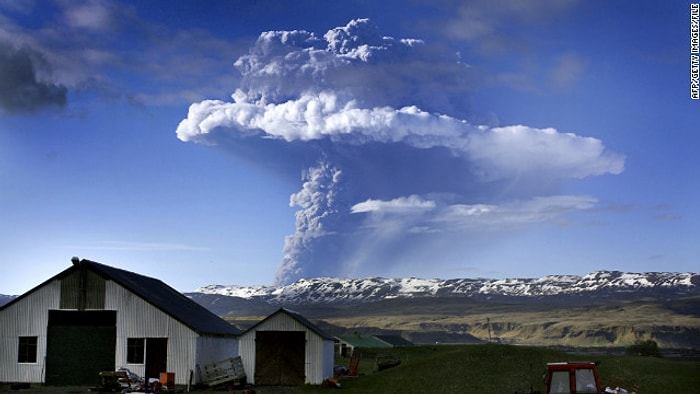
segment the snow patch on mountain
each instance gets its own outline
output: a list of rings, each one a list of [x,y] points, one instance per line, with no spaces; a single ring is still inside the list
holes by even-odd
[[[304,302],[327,303],[340,303],[367,302],[380,299],[441,296],[504,296],[535,297],[561,295],[590,294],[598,292],[626,293],[644,290],[671,290],[691,293],[697,290],[696,283],[700,283],[700,275],[693,273],[665,273],[661,272],[641,273],[627,273],[616,271],[597,271],[584,276],[568,275],[551,275],[540,278],[478,279],[462,279],[374,278],[355,279],[341,278],[306,278],[285,286],[262,286],[210,285],[196,289],[198,293],[238,297],[246,299],[260,299],[273,303],[300,303]]]
[[[0,307],[10,302],[19,296],[15,295],[8,295],[0,294]]]

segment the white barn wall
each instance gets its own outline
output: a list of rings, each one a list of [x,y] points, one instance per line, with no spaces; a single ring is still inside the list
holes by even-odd
[[[322,383],[325,378],[332,378],[334,374],[335,353],[334,342],[333,340],[324,340],[322,347],[322,358],[323,362],[321,364],[321,375],[319,384]]]
[[[198,334],[186,326],[131,292],[112,281],[106,281],[106,301],[105,310],[117,310],[117,324],[115,362],[116,368],[125,367],[140,376],[148,378],[145,374],[145,364],[127,364],[127,338],[147,338],[151,337],[168,338],[167,345],[167,371],[161,372],[175,372],[175,384],[186,384],[189,377],[189,371],[195,369],[195,348]]]
[[[201,381],[196,367],[238,355],[238,340],[230,337],[221,337],[205,335],[201,335],[113,281],[106,281],[106,309],[117,310],[117,330],[115,364],[117,368],[124,367],[145,378],[145,364],[127,364],[127,338],[167,337],[167,372],[175,372],[175,384],[182,385],[188,384],[191,370],[195,378],[194,384]]]
[[[46,353],[48,318],[48,309],[58,309],[60,297],[60,281],[55,280],[44,285],[27,294],[16,302],[6,307],[0,315],[0,348],[11,350],[0,353],[0,382],[19,382],[40,383],[44,382],[45,361],[44,357]],[[37,362],[18,364],[18,336],[37,336]]]
[[[204,378],[200,372],[205,365],[231,358],[239,355],[239,346],[238,339],[234,340],[230,338],[213,336],[200,336],[197,340],[197,346],[196,365],[201,368],[194,368],[194,377],[195,381],[205,383]]]
[[[247,332],[240,337],[239,344],[239,349],[242,363],[247,376],[247,382],[254,384],[255,360],[255,342],[256,338],[255,336],[255,332]]]
[[[321,384],[325,378],[333,377],[332,369],[333,363],[333,342],[330,340],[330,359],[329,359],[325,353],[327,346],[325,346],[326,342],[319,336],[310,330],[307,329],[306,336],[307,336],[306,351],[306,366],[305,370],[306,374],[306,383],[315,384]],[[332,360],[330,362],[330,374],[325,374],[324,364],[328,364],[328,360]]]
[[[197,340],[197,345],[198,353],[196,357],[196,364],[202,366],[229,358],[238,356],[238,340],[232,341],[231,338],[211,336],[200,336]]]

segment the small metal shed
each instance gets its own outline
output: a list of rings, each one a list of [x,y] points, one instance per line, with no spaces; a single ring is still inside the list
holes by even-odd
[[[378,349],[385,349],[392,348],[392,345],[373,336],[362,336],[359,334],[354,334],[349,336],[344,336],[338,337],[338,354],[344,357],[349,357],[352,355],[355,348]]]
[[[240,337],[240,351],[244,366],[248,376],[248,381],[257,385],[286,385],[321,384],[325,378],[333,377],[334,355],[334,338],[325,333],[299,313],[285,308],[281,308],[247,330]]]

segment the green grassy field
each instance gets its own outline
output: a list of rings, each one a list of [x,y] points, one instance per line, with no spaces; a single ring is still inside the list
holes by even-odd
[[[695,393],[700,387],[700,361],[684,361],[644,357],[620,356],[601,356],[594,359],[542,348],[505,345],[487,344],[483,345],[455,345],[419,346],[398,350],[395,355],[403,361],[399,366],[379,372],[373,372],[375,353],[364,351],[360,364],[360,377],[340,379],[342,392],[356,393],[523,393],[531,389],[544,391],[543,376],[547,362],[562,361],[602,361],[598,369],[602,386],[620,386],[641,393]],[[291,392],[306,393],[329,390],[327,388],[308,386],[295,389]],[[339,359],[338,364],[347,364],[347,360]]]
[[[418,346],[389,350],[393,355],[401,360],[401,365],[378,372],[373,371],[377,351],[364,350],[360,363],[358,377],[340,379],[341,387],[338,391],[345,393],[381,394],[403,393],[459,394],[466,393],[525,393],[532,389],[539,392],[544,390],[543,376],[547,362],[566,361],[601,361],[598,371],[603,388],[620,386],[641,394],[683,394],[700,392],[700,360],[686,361],[659,358],[626,356],[583,356],[545,348],[496,344],[450,345]],[[299,394],[335,391],[329,388],[318,386],[303,386],[299,387],[255,387],[257,394]],[[86,388],[35,387],[22,392],[71,393],[86,393]],[[349,360],[338,357],[336,365],[347,365]],[[213,392],[204,390],[201,394]]]

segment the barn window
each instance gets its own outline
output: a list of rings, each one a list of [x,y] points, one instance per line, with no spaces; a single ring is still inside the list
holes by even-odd
[[[18,359],[18,363],[36,363],[37,359],[37,336],[21,336],[19,338]]]
[[[127,338],[127,363],[132,364],[144,364],[145,344],[145,338]]]

